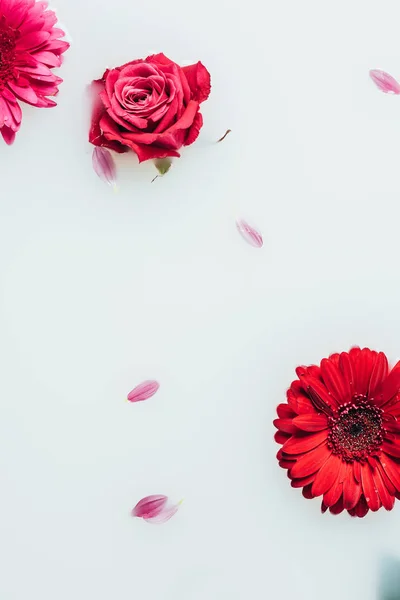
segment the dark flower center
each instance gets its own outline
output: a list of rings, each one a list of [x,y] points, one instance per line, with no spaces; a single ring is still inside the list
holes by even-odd
[[[334,454],[340,454],[345,461],[352,461],[356,460],[361,461],[366,460],[369,455],[376,453],[380,450],[383,440],[382,415],[382,410],[377,407],[370,404],[363,398],[355,398],[353,403],[344,405],[339,411],[338,417],[331,417],[329,421],[330,427],[330,432],[328,436],[328,445]]]
[[[0,19],[0,88],[3,87],[6,82],[13,78],[14,74],[15,53],[16,39],[16,32],[5,23],[4,17]]]

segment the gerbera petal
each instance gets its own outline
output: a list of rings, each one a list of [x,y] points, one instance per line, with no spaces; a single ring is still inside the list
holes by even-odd
[[[342,495],[335,504],[331,506],[330,507],[329,509],[331,513],[336,515],[341,513],[344,510],[343,497]]]
[[[358,348],[354,348],[349,353],[351,360],[354,361],[353,366],[353,370],[355,377],[355,393],[366,396],[368,391],[372,371],[374,366],[376,354],[367,348],[361,350]]]
[[[303,488],[302,493],[303,497],[307,499],[311,499],[315,497],[313,494],[312,489],[312,484],[308,484]]]
[[[355,507],[358,502],[360,498],[362,493],[362,489],[361,485],[356,482],[353,473],[353,466],[351,463],[347,463],[347,470],[346,475],[343,481],[343,503],[345,509],[349,510]]]
[[[353,364],[348,353],[344,352],[340,354],[339,363],[339,367],[342,373],[344,378],[345,378],[349,385],[351,396],[353,396],[354,392],[354,381],[355,379],[353,369]]]
[[[279,431],[275,433],[274,436],[275,441],[279,444],[285,444],[286,440],[287,442],[290,436],[288,435],[290,434],[281,433],[283,432]]]
[[[44,51],[34,52],[33,56],[37,61],[47,66],[52,67],[60,67],[62,62],[61,57],[56,54],[52,52]]]
[[[23,36],[17,40],[16,46],[18,50],[30,50],[38,48],[47,42],[50,38],[50,32],[46,31],[36,31]]]
[[[298,428],[304,431],[311,432],[317,432],[326,429],[328,425],[327,417],[323,414],[318,415],[314,414],[304,414],[296,417],[292,420],[293,424]]]
[[[331,455],[331,451],[326,444],[322,444],[322,445],[298,458],[291,470],[291,476],[294,478],[298,478],[305,477],[313,473],[317,472]]]
[[[287,441],[283,447],[283,451],[289,454],[299,454],[310,451],[318,446],[322,443],[327,440],[327,435],[325,431],[324,431],[313,434],[304,434],[300,432],[295,434]]]
[[[396,420],[389,420],[384,423],[384,429],[389,432],[399,434],[400,432],[400,422]]]
[[[357,483],[360,483],[361,481],[361,467],[359,461],[354,461],[353,466],[353,472],[354,478]]]
[[[303,478],[297,479],[292,479],[291,484],[292,488],[301,488],[306,486],[310,484],[314,481],[315,475],[316,474],[312,474],[308,476]]]
[[[277,413],[279,418],[292,418],[297,415],[296,414],[290,407],[288,404],[279,404],[277,407]]]
[[[365,499],[369,507],[372,511],[376,511],[380,508],[381,504],[380,499],[377,492],[372,475],[372,470],[368,464],[363,464],[361,467],[361,479],[362,487]]]
[[[294,433],[298,430],[293,423],[293,419],[274,419],[273,424],[276,428],[285,433],[293,434]]]
[[[338,478],[339,473],[341,466],[341,459],[335,455],[331,454],[326,461],[319,470],[315,477],[313,488],[313,492],[315,496],[321,495],[327,492],[331,488]]]
[[[321,362],[321,371],[324,382],[329,392],[335,399],[338,404],[349,402],[351,398],[351,392],[349,382],[342,375],[338,367],[331,359],[323,359]]]
[[[397,491],[400,491],[400,464],[394,459],[389,456],[384,454],[380,458],[380,462],[386,474],[392,483],[395,487]]]
[[[18,98],[30,104],[34,105],[38,102],[38,98],[31,86],[22,87],[18,85],[14,82],[8,81],[8,85]]]
[[[296,414],[307,414],[309,413],[316,414],[315,408],[312,404],[311,399],[303,393],[295,393],[291,387],[287,392],[287,400],[289,405]]]
[[[328,506],[333,506],[338,501],[342,494],[343,490],[343,480],[346,473],[346,463],[340,460],[340,466],[337,475],[336,479],[332,486],[328,491],[324,493],[323,499],[324,503]]]
[[[377,459],[373,456],[371,455],[367,457],[367,460],[369,464],[373,471],[374,470],[375,470],[379,464]]]
[[[283,460],[279,460],[279,466],[284,469],[291,469],[295,463],[295,461],[294,460],[290,460],[282,459]]]
[[[382,448],[385,453],[397,458],[400,458],[400,446],[395,443],[391,443],[387,441],[383,441]]]
[[[379,406],[383,406],[391,400],[400,390],[400,360],[394,367],[386,378],[376,390],[376,401]]]
[[[303,386],[306,390],[312,401],[317,411],[332,415],[335,409],[337,409],[338,405],[335,399],[330,394],[325,385],[317,379],[308,375],[306,369],[297,368],[296,372]]]
[[[379,352],[376,359],[371,375],[369,386],[368,395],[370,398],[374,397],[375,392],[380,384],[386,379],[388,372],[388,362],[386,357],[384,353]]]
[[[380,469],[376,469],[372,474],[373,481],[378,493],[383,507],[387,510],[391,510],[393,507],[395,499],[394,495],[390,494],[388,488],[387,488],[379,470]]]
[[[16,134],[13,130],[8,127],[4,126],[5,127],[0,128],[0,132],[3,138],[7,145],[12,145],[15,139]]]
[[[388,491],[391,495],[395,496],[397,490],[396,489],[392,482],[385,471],[380,462],[379,461],[378,468],[379,472],[384,483]]]
[[[363,518],[369,512],[369,508],[367,504],[363,495],[362,495],[357,505],[352,509],[348,511],[351,516],[356,517]]]
[[[9,105],[9,104],[0,94],[0,128],[4,126],[4,125],[8,126],[11,124],[12,116],[11,111]]]
[[[396,394],[396,398],[391,405],[389,405],[385,406],[385,416],[397,418],[400,418],[400,402],[398,396]]]

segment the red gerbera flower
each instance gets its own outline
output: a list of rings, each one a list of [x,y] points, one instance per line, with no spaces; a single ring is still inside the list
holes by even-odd
[[[343,352],[322,360],[320,366],[300,367],[296,370],[298,379],[292,383],[287,393],[287,404],[280,404],[277,408],[278,418],[273,423],[279,431],[275,435],[275,440],[284,446],[276,454],[281,467],[287,470],[293,488],[303,488],[303,496],[308,499],[322,495],[322,513],[329,509],[334,515],[346,510],[353,516],[364,517],[370,509],[376,511],[383,506],[387,510],[392,510],[396,497],[400,500],[400,360],[390,372],[387,359],[384,353],[354,347],[349,353]]]
[[[46,96],[55,96],[58,92],[58,86],[63,80],[52,73],[51,68],[61,66],[61,54],[70,47],[68,43],[59,39],[65,35],[63,31],[54,27],[57,22],[57,18],[54,12],[47,9],[47,2],[31,0],[0,0],[0,131],[7,144],[12,144],[20,127],[22,115],[18,100],[39,107],[51,107],[57,104]]]

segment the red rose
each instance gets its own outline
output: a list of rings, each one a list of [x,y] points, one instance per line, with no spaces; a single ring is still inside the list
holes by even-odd
[[[95,96],[89,140],[92,144],[112,149],[120,153],[132,150],[137,154],[140,162],[151,159],[180,156],[178,151],[181,147],[192,144],[197,138],[203,123],[199,105],[208,98],[210,91],[210,74],[201,62],[182,68],[161,53],[133,61],[127,64],[105,72],[102,79],[93,82],[92,86]]]

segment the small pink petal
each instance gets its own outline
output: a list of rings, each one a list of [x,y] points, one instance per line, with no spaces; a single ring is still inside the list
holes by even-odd
[[[385,93],[400,94],[400,83],[389,74],[381,70],[370,70],[369,74],[371,78],[375,84],[381,91]]]
[[[140,384],[136,387],[129,393],[127,397],[128,401],[133,402],[137,402],[146,400],[154,395],[158,390],[160,386],[159,382],[152,380],[148,380],[150,381],[145,381]]]
[[[145,521],[152,524],[162,524],[168,521],[175,515],[179,508],[180,504],[176,504],[168,508],[164,508],[157,516],[151,517],[144,517]]]
[[[167,496],[163,495],[152,495],[143,498],[135,506],[132,511],[132,516],[140,518],[149,519],[157,517],[163,510],[168,500]]]
[[[108,149],[98,146],[93,149],[92,160],[94,170],[99,177],[101,179],[110,185],[114,187],[116,186],[116,168],[115,163],[113,157],[111,153]]]
[[[176,514],[182,501],[174,505],[168,504],[168,498],[163,495],[153,495],[144,498],[138,502],[138,503],[134,508],[131,513],[133,517],[143,518],[147,522],[153,524],[161,524],[167,522]]]
[[[245,241],[252,246],[260,249],[263,245],[263,239],[261,234],[257,230],[251,227],[245,220],[241,219],[236,221],[236,225],[239,232]]]

